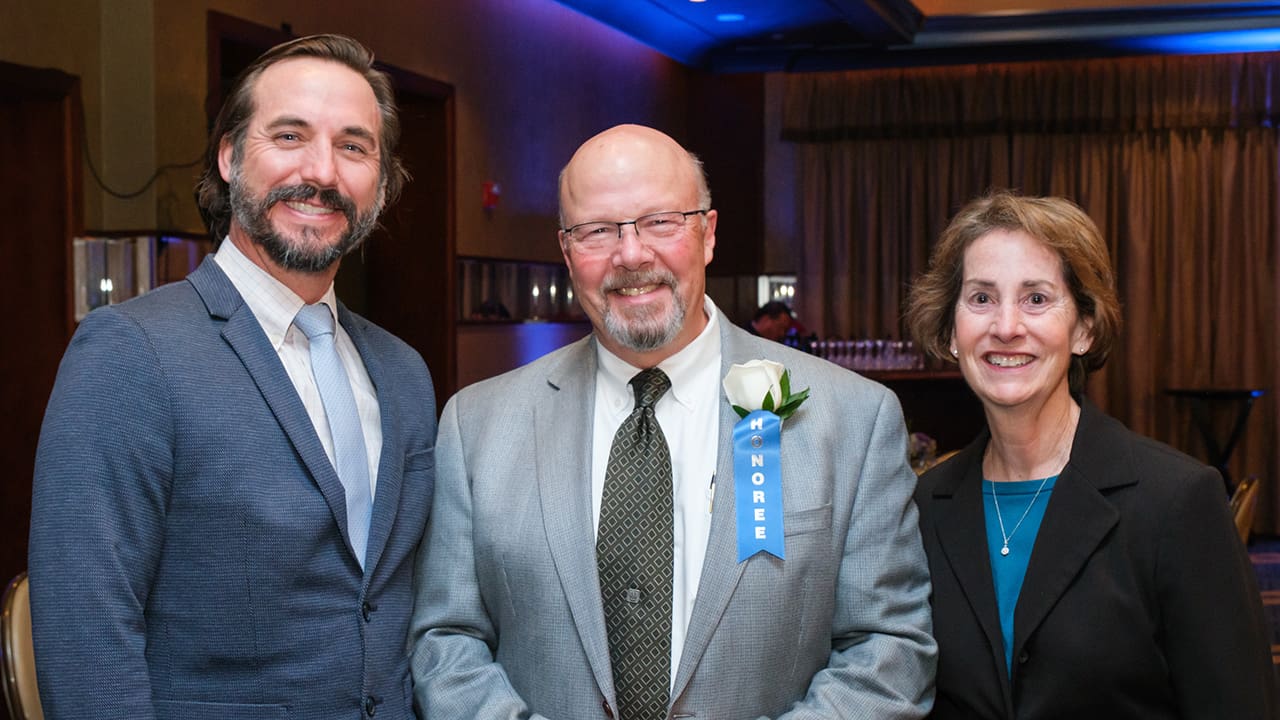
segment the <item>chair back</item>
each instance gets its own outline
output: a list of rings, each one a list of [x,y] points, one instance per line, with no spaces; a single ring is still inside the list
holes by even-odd
[[[28,581],[26,572],[22,572],[10,582],[3,596],[3,608],[0,619],[0,683],[10,716],[15,720],[43,720],[44,716],[36,682]]]
[[[1238,534],[1244,544],[1248,543],[1257,504],[1259,487],[1257,476],[1249,476],[1239,483],[1231,496],[1230,507]]]
[[[941,464],[960,452],[958,449],[948,451],[937,456],[933,460],[915,467],[914,468],[917,475],[921,475],[931,469]]]

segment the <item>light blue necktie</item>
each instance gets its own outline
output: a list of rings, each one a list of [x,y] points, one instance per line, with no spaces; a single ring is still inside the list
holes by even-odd
[[[308,337],[313,375],[321,397],[331,432],[337,473],[345,489],[350,543],[363,569],[371,519],[372,502],[365,441],[352,388],[335,347],[333,315],[327,305],[321,303],[301,307],[293,323]]]

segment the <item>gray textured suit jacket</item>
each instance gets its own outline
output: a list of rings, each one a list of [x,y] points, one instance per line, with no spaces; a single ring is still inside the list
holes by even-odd
[[[791,371],[793,388],[811,387],[812,397],[784,425],[782,444],[786,561],[761,555],[737,563],[733,482],[719,484],[699,589],[672,694],[672,718],[738,719],[762,716],[793,718],[910,718],[925,715],[931,703],[936,648],[930,634],[929,583],[911,495],[916,480],[907,463],[904,425],[898,401],[885,388],[834,365],[743,332],[721,315],[722,369],[757,357],[780,361]],[[597,349],[591,336],[515,371],[464,389],[446,405],[438,441],[438,489],[435,508],[419,559],[413,627],[416,708],[429,720],[544,717],[560,720],[611,718],[616,703],[595,556],[589,472]],[[726,399],[720,409],[718,477],[732,478],[731,430],[737,418]]]
[[[208,260],[187,279],[128,302],[93,312],[83,321],[63,360],[40,438],[34,490],[29,561],[37,668],[45,714],[50,720],[98,718],[213,720],[362,718],[369,703],[379,718],[412,718],[407,646],[413,561],[431,503],[435,422],[432,384],[420,356],[390,334],[339,307],[339,318],[363,360],[380,402],[383,444],[364,573],[347,543],[345,494],[294,387],[258,321],[217,264]]]

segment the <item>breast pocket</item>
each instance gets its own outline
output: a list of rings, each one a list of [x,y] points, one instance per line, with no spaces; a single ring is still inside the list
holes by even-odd
[[[427,449],[410,454],[405,458],[404,469],[406,475],[422,472],[430,471],[434,466],[434,449]]]
[[[832,504],[827,504],[822,506],[788,513],[784,513],[783,523],[785,536],[798,535],[826,530],[830,531],[832,516]]]
[[[412,496],[406,499],[410,502],[416,500],[425,503],[429,507],[434,488],[435,472],[434,449],[427,449],[406,456],[403,467],[403,487]]]

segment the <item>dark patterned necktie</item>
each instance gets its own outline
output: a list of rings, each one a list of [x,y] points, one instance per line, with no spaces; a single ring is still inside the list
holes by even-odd
[[[623,421],[614,438],[607,465],[597,539],[597,558],[620,720],[661,720],[667,716],[671,658],[673,559],[673,498],[670,450],[655,415],[654,405],[670,387],[670,380],[660,369],[652,368],[636,375],[630,382],[636,397],[635,410]]]

